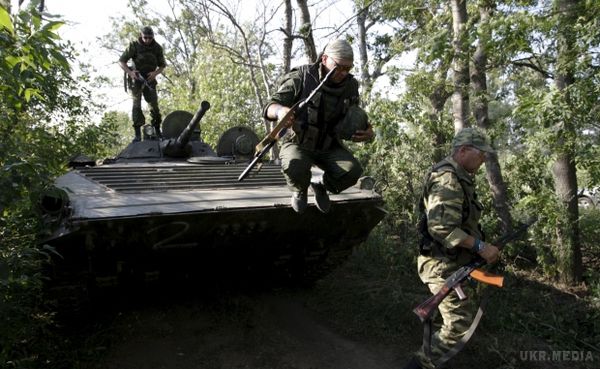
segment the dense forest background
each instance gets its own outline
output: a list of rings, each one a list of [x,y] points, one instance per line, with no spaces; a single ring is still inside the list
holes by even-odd
[[[315,60],[328,39],[347,38],[355,48],[355,74],[362,86],[362,102],[378,135],[373,143],[353,147],[384,197],[389,215],[376,231],[378,238],[398,237],[406,248],[414,247],[415,204],[420,192],[421,179],[431,165],[446,155],[455,130],[474,125],[486,131],[498,150],[478,176],[478,187],[488,210],[483,221],[490,240],[509,231],[519,222],[538,217],[528,240],[510,245],[503,254],[504,262],[529,277],[577,294],[587,307],[590,336],[576,339],[597,350],[600,328],[600,251],[597,227],[598,211],[578,208],[577,191],[600,185],[600,2],[580,0],[445,1],[393,0],[257,1],[254,11],[242,10],[243,2],[210,0],[163,0],[169,11],[155,11],[149,1],[129,0],[130,14],[115,17],[113,31],[98,38],[99,46],[118,54],[143,25],[151,25],[162,38],[168,65],[160,84],[159,101],[164,115],[173,110],[194,111],[202,100],[211,101],[211,112],[203,121],[203,139],[214,146],[220,134],[234,125],[246,125],[262,136],[271,128],[259,114],[281,75],[293,66]],[[35,366],[43,346],[50,352],[54,312],[41,300],[43,283],[41,268],[52,249],[39,245],[47,226],[38,211],[37,199],[66,168],[67,159],[80,153],[96,159],[112,156],[131,139],[128,113],[107,110],[93,95],[94,89],[117,83],[105,78],[90,79],[90,63],[80,60],[73,45],[61,39],[57,32],[65,20],[44,12],[44,1],[33,0],[13,9],[7,1],[0,1],[0,313],[0,361],[16,367]],[[319,14],[328,7],[353,8],[353,15],[334,24],[321,24]]]

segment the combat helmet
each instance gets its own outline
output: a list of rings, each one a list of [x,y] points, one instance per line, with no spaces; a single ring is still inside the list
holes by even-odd
[[[338,138],[345,140],[350,140],[353,134],[358,130],[366,130],[368,125],[368,118],[367,114],[363,109],[356,105],[354,105],[349,107],[347,112],[341,122],[336,126],[336,130]]]

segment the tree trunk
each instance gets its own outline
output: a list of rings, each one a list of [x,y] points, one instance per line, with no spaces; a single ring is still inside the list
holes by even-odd
[[[307,0],[297,0],[297,3],[300,9],[301,13],[301,21],[300,34],[305,46],[305,51],[310,64],[316,61],[318,56],[315,45],[312,28],[311,18],[307,3]]]
[[[282,70],[283,74],[289,72],[291,67],[291,59],[293,39],[292,33],[293,11],[292,7],[291,0],[284,0],[284,12],[285,16],[284,21],[284,27],[282,30],[285,36],[283,41]]]
[[[434,80],[435,87],[432,93],[428,96],[431,106],[431,110],[428,114],[429,118],[432,122],[440,122],[431,126],[435,128],[433,145],[434,149],[432,160],[432,165],[443,159],[447,154],[444,148],[445,140],[442,130],[443,125],[441,124],[444,107],[451,94],[446,88],[446,80],[450,64],[442,62]]]
[[[575,144],[568,138],[577,136],[572,122],[566,119],[557,133],[555,150],[556,154],[556,160],[551,167],[557,196],[559,200],[559,206],[562,211],[562,221],[557,226],[556,232],[557,236],[557,244],[555,252],[557,259],[559,276],[562,281],[569,284],[581,281],[582,277],[582,260],[578,220],[577,183],[575,160]],[[557,40],[558,50],[555,81],[556,87],[563,93],[568,105],[572,104],[567,88],[574,83],[573,52],[575,41],[575,31],[573,27],[577,15],[576,11],[579,1],[575,0],[556,0],[555,5],[559,15]]]
[[[457,132],[461,129],[469,126],[468,120],[469,100],[468,90],[469,86],[469,58],[468,45],[467,22],[468,18],[466,6],[466,0],[452,0],[453,36],[453,49],[454,53],[453,64],[453,77],[454,91],[452,95],[453,117],[455,132]]]
[[[479,11],[480,19],[478,29],[478,42],[476,50],[473,57],[473,67],[471,70],[471,81],[473,93],[473,114],[478,127],[485,131],[490,125],[488,110],[487,69],[487,54],[486,50],[491,38],[489,22],[492,11],[492,5],[491,1],[482,1],[479,6]],[[500,217],[502,233],[507,234],[511,232],[512,226],[512,217],[509,210],[507,198],[507,187],[502,175],[497,154],[488,154],[486,160],[486,176],[490,186],[495,209],[499,219]]]
[[[372,88],[373,83],[369,74],[368,66],[367,39],[367,29],[366,24],[368,12],[368,8],[358,14],[357,15],[356,20],[358,35],[358,39],[359,61],[361,76],[361,81],[363,93],[364,96],[369,96]]]

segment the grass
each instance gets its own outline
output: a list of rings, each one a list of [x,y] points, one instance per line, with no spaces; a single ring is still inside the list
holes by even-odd
[[[493,369],[526,368],[596,368],[600,359],[600,303],[597,274],[588,276],[586,284],[573,288],[558,285],[545,279],[534,270],[522,270],[508,264],[504,269],[506,283],[503,289],[489,288],[489,298],[483,319],[474,337],[451,362],[453,367],[483,367]],[[359,247],[342,267],[318,283],[309,305],[332,320],[339,330],[352,337],[390,343],[398,348],[398,355],[408,359],[421,344],[422,327],[412,309],[431,295],[418,277],[416,269],[416,242],[409,238],[389,236],[383,228],[377,228],[367,242]],[[584,248],[588,254],[599,251],[597,231],[585,233]],[[583,216],[590,227],[600,216],[595,214]],[[598,270],[600,265],[586,263],[587,270]]]
[[[454,368],[483,367],[491,369],[530,368],[596,368],[600,359],[600,269],[600,211],[582,212],[581,221],[582,247],[585,269],[585,283],[575,287],[562,286],[544,278],[535,265],[525,269],[523,265],[509,264],[503,267],[507,285],[502,289],[489,288],[489,299],[483,319],[474,337],[451,363]],[[398,349],[398,358],[408,360],[421,343],[422,327],[412,309],[431,295],[419,279],[416,270],[416,241],[410,231],[398,236],[382,225],[376,228],[367,242],[356,248],[348,261],[316,284],[314,290],[307,294],[307,305],[322,314],[342,333],[357,340],[389,345]],[[28,334],[30,342],[21,342],[23,346],[34,347],[35,355],[28,351],[18,354],[24,360],[0,363],[0,367],[15,368],[79,368],[84,363],[96,362],[111,344],[110,324],[99,321],[73,330],[66,327],[50,330],[48,324],[37,324],[42,330]]]

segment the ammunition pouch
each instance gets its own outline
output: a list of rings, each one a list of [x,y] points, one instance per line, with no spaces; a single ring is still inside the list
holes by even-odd
[[[431,255],[432,249],[434,245],[435,241],[431,236],[428,231],[427,226],[427,216],[423,213],[420,217],[417,223],[417,229],[419,236],[420,234],[419,241],[419,254],[422,255],[427,256]]]
[[[313,125],[306,125],[306,128],[296,131],[295,137],[295,141],[298,145],[304,149],[312,151],[319,150],[325,150],[329,149],[332,144],[335,140],[332,136],[329,135],[318,127]]]
[[[334,140],[332,136],[327,133],[327,125],[322,126],[317,123],[321,121],[320,117],[323,113],[321,107],[322,96],[321,92],[317,92],[312,99],[308,101],[306,112],[305,120],[299,119],[294,125],[293,129],[296,136],[296,143],[304,149],[312,151],[319,150],[327,150],[331,145]]]

